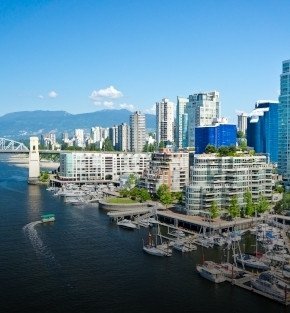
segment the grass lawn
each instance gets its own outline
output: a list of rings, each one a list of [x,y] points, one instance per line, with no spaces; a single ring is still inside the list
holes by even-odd
[[[131,198],[107,198],[106,201],[107,203],[116,204],[123,204],[138,203],[138,201],[130,199]]]

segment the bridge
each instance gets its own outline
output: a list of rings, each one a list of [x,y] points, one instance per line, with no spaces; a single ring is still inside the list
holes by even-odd
[[[3,138],[0,138],[0,152],[12,153],[16,152],[17,153],[29,153],[29,150],[23,143],[12,140],[7,139]]]
[[[13,140],[4,138],[0,138],[0,153],[20,153],[29,154],[30,149],[23,144],[23,143]],[[61,153],[61,151],[51,150],[39,150],[39,153],[44,154],[57,154]]]

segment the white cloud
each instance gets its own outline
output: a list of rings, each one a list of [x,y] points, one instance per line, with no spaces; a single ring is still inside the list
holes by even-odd
[[[93,90],[89,98],[94,101],[98,101],[98,100],[106,98],[111,99],[116,99],[122,97],[124,97],[123,96],[122,92],[118,90],[113,86],[109,86],[109,87],[102,89],[97,90]]]
[[[42,95],[38,95],[39,100],[40,99],[44,99],[44,96]]]
[[[59,95],[54,91],[53,90],[49,92],[48,95],[49,98],[55,98]]]
[[[122,104],[114,103],[113,101],[109,101],[105,100],[107,101],[94,101],[94,105],[98,107],[100,109],[117,109],[115,110],[122,109],[126,109],[130,111],[134,111],[135,108],[134,105],[125,103],[120,103]]]
[[[156,112],[156,107],[154,104],[151,108],[147,109],[145,109],[145,113],[152,114],[154,114],[155,116]]]
[[[119,103],[119,107],[122,109],[126,109],[130,111],[133,111],[134,109],[134,105],[125,103],[121,103],[120,105]]]

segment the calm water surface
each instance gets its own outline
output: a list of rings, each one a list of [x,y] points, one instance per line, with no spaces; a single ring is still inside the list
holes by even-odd
[[[269,312],[288,312],[285,307],[262,297],[232,286],[228,283],[216,285],[200,277],[195,271],[195,264],[201,261],[201,250],[182,255],[175,250],[171,258],[159,258],[145,254],[142,250],[142,238],[146,238],[148,230],[144,229],[129,231],[119,228],[95,205],[88,205],[79,207],[65,204],[61,198],[55,197],[43,187],[27,185],[28,170],[0,161],[0,312],[6,313],[15,312],[59,312],[63,313],[102,312],[196,312],[244,312],[264,313]],[[55,223],[50,225],[39,224],[40,216],[45,213],[54,213],[56,217]],[[225,256],[221,249],[205,250],[205,258],[221,259]]]

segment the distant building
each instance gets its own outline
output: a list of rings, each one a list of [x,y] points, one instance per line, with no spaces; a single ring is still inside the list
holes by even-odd
[[[261,153],[265,153],[269,154],[271,162],[278,162],[278,151],[277,147],[278,137],[278,108],[279,102],[261,100],[256,102],[254,110],[250,113],[248,117],[247,134],[247,145],[253,148],[256,152]]]
[[[146,142],[146,132],[145,115],[140,112],[141,111],[137,111],[130,115],[130,141],[131,151],[136,152],[142,152],[144,146]]]
[[[146,188],[149,192],[154,194],[158,189],[160,185],[165,184],[169,187],[170,191],[177,192],[183,191],[185,187],[188,183],[189,173],[189,154],[186,152],[172,152],[167,149],[164,149],[159,152],[153,153],[147,169],[145,170],[143,175],[140,181],[140,187]]]
[[[177,148],[180,149],[186,147],[187,147],[187,139],[186,141],[187,135],[187,113],[185,118],[185,114],[186,106],[188,102],[188,98],[181,97],[177,97],[176,116],[176,120],[175,143]]]
[[[85,142],[84,129],[75,129],[75,137],[74,135],[75,141],[75,146],[81,147],[81,148],[85,147]]]
[[[60,153],[60,169],[59,176],[61,180],[84,182],[93,182],[93,181],[109,179],[116,180],[122,175],[126,173],[134,173],[140,175],[142,175],[151,157],[151,153],[136,153],[114,152],[72,152],[68,153]]]
[[[161,102],[156,102],[156,135],[157,145],[161,142],[166,142],[164,143],[171,142],[172,144],[174,137],[173,139],[174,132],[173,134],[174,116],[174,105],[173,103],[168,100],[170,99],[163,98]]]
[[[218,148],[222,146],[236,146],[237,138],[237,132],[236,125],[230,124],[222,124],[218,123],[213,125],[203,126],[196,127],[195,132],[195,153],[198,154],[204,153],[207,145],[212,145]]]
[[[280,76],[280,91],[278,113],[278,172],[282,175],[284,184],[287,190],[290,191],[290,129],[289,125],[290,117],[290,60],[285,60],[282,64],[282,73]]]
[[[110,139],[115,150],[118,150],[119,147],[118,142],[119,137],[118,134],[118,126],[115,125],[109,128],[109,139]]]
[[[188,103],[186,107],[186,112],[184,112],[188,114],[187,120],[188,118],[188,125],[187,129],[188,135],[188,147],[195,147],[195,128],[199,126],[211,125],[214,119],[220,117],[220,104],[219,93],[215,91],[211,92],[201,93],[190,95],[189,94]]]
[[[229,207],[231,199],[236,196],[240,206],[244,206],[244,194],[248,189],[251,193],[253,198],[253,202],[257,202],[262,194],[270,203],[272,199],[273,175],[273,166],[269,161],[268,157],[264,155],[255,155],[243,154],[231,157],[220,157],[215,154],[200,154],[194,155],[193,164],[190,168],[190,180],[189,184],[186,188],[186,208],[189,214],[198,213],[199,210],[208,210],[211,206],[212,202],[215,201],[219,208],[225,209]]]
[[[238,131],[244,132],[243,133],[245,136],[247,129],[247,122],[248,114],[244,112],[237,114],[238,120]]]
[[[125,123],[120,124],[122,125],[118,125],[118,150],[121,151],[129,151],[131,150],[130,145],[130,126]]]

